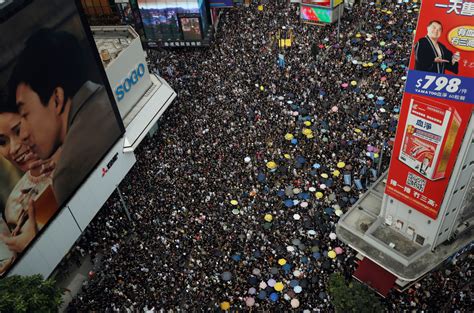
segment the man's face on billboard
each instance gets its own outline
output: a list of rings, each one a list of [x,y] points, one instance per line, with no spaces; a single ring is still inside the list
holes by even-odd
[[[435,22],[433,22],[428,28],[427,27],[428,35],[431,39],[438,40],[440,37],[442,33],[442,27],[439,23]]]
[[[58,98],[55,94],[56,90],[50,98],[47,104],[43,105],[37,93],[31,89],[28,85],[22,83],[18,85],[16,92],[16,100],[22,120],[21,124],[20,135],[21,139],[29,146],[32,151],[42,159],[47,159],[53,154],[60,145],[60,141],[61,121],[60,116],[63,103],[57,103],[63,100]]]

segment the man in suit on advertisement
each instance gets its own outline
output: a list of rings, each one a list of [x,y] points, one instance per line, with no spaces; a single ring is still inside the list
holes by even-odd
[[[10,78],[9,85],[11,100],[17,104],[22,118],[20,136],[33,152],[42,159],[48,159],[59,149],[61,149],[53,175],[53,191],[58,203],[62,206],[86,178],[92,170],[120,136],[122,132],[106,90],[103,86],[88,80],[87,61],[96,62],[85,57],[76,36],[66,32],[41,29],[27,40],[24,49],[19,56]]]

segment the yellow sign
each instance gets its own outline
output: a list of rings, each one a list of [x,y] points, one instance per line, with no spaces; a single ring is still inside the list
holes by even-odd
[[[474,51],[474,47],[472,45],[472,36],[468,36],[471,34],[474,34],[474,26],[470,25],[465,25],[463,26],[459,26],[451,30],[448,35],[449,42],[455,47],[461,50],[468,51]]]

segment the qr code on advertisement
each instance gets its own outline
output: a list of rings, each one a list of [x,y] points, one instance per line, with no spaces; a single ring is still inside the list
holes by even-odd
[[[408,173],[407,182],[406,180],[406,185],[412,187],[417,190],[421,192],[425,192],[424,191],[426,184],[427,181],[424,179],[412,173]]]

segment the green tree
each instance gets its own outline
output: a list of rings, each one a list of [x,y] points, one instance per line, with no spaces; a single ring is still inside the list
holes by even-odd
[[[384,309],[378,296],[377,296],[365,286],[355,280],[347,284],[343,276],[338,273],[334,273],[330,276],[329,285],[329,293],[332,299],[332,303],[335,308],[336,312],[352,312],[363,313],[384,312]]]
[[[62,292],[60,288],[56,287],[55,283],[52,279],[44,280],[41,275],[36,275],[32,276],[12,276],[4,278],[0,280],[0,312],[4,313],[17,312],[57,312],[59,307],[62,302]]]

